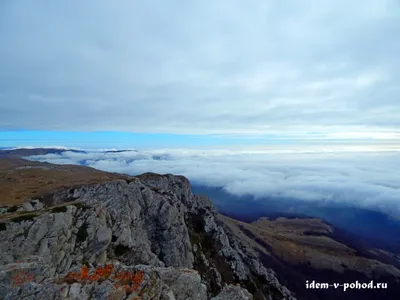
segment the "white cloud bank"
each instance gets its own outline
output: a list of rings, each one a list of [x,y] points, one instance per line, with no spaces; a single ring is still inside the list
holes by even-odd
[[[135,175],[146,172],[181,174],[187,177],[194,183],[216,187],[222,187],[230,193],[237,195],[251,194],[256,197],[273,196],[284,199],[289,197],[307,201],[313,201],[317,203],[329,201],[382,211],[394,216],[400,216],[400,151],[384,151],[356,152],[352,151],[336,152],[309,152],[301,151],[281,152],[277,151],[261,152],[204,151],[186,150],[150,150],[148,151],[109,153],[96,152],[82,153],[65,152],[60,155],[53,154],[31,157],[31,159],[61,164],[83,164],[106,171],[125,173]]]

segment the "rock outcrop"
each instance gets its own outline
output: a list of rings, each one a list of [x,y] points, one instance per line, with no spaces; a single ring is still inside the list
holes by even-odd
[[[243,244],[230,229],[217,219],[213,203],[207,198],[193,195],[188,180],[180,176],[147,173],[135,178],[63,189],[39,199],[34,199],[22,205],[16,211],[3,210],[0,228],[0,299],[206,299],[294,299],[286,288],[279,283],[273,271],[264,267],[255,252]]]

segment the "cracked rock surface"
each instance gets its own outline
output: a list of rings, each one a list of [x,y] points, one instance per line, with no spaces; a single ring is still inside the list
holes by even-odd
[[[2,219],[0,231],[0,299],[216,299],[294,299],[288,289],[280,284],[272,271],[264,267],[253,250],[246,248],[232,232],[218,220],[214,206],[208,198],[193,195],[188,179],[180,176],[147,173],[128,180],[117,180],[99,184],[81,186],[57,191],[43,199],[34,199],[24,204],[16,211]]]

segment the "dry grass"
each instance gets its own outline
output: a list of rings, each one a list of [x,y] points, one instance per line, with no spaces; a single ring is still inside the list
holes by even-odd
[[[361,271],[373,267],[377,261],[358,256],[355,250],[325,235],[333,229],[318,219],[288,219],[282,218],[275,220],[262,219],[251,224],[242,222],[223,216],[219,216],[220,219],[253,248],[278,258],[292,265],[307,264],[317,269],[330,269],[339,272],[343,272],[346,268]],[[316,233],[320,233],[318,235],[308,234],[309,232]]]
[[[32,197],[38,197],[53,192],[58,189],[86,184],[90,184],[101,183],[117,179],[129,179],[130,177],[126,175],[104,172],[89,167],[70,165],[55,165],[53,164],[29,161],[19,158],[4,157],[6,158],[0,158],[0,206],[14,205],[23,203],[28,199]]]

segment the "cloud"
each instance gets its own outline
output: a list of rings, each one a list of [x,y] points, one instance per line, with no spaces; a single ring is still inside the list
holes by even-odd
[[[319,131],[328,135],[344,132],[367,133],[400,133],[399,113],[400,44],[398,39],[400,6],[396,0],[344,1],[312,0],[287,3],[276,1],[156,1],[80,1],[74,0],[61,2],[45,1],[38,3],[17,0],[0,2],[0,129],[15,130],[22,129],[43,130],[94,131],[99,130],[196,134],[266,134],[293,135]]]
[[[222,187],[228,192],[235,195],[252,195],[257,198],[272,197],[284,200],[289,198],[318,203],[332,202],[366,208],[385,212],[393,216],[400,216],[400,183],[398,179],[398,171],[400,167],[400,152],[392,151],[383,152],[379,151],[361,152],[350,151],[336,152],[321,152],[299,151],[286,152],[278,151],[239,152],[222,150],[215,151],[195,150],[181,150],[175,149],[112,153],[96,152],[78,153],[68,152],[31,157],[31,159],[62,164],[84,164],[98,169],[135,175],[148,172],[180,174],[186,176],[193,183],[214,187]]]

